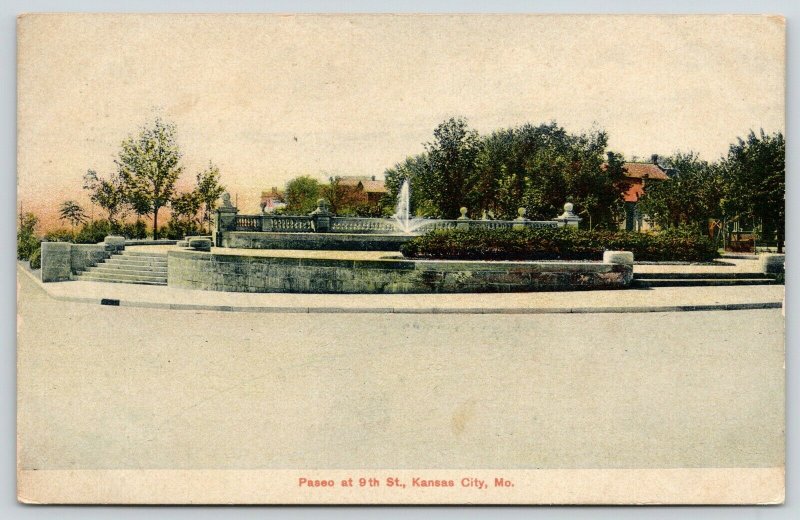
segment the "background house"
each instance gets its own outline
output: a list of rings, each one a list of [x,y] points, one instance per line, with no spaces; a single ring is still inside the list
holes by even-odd
[[[619,227],[628,231],[647,231],[653,227],[646,217],[638,209],[638,203],[646,187],[649,182],[660,182],[669,179],[668,170],[658,164],[658,155],[653,154],[650,162],[623,162],[628,187],[623,196],[625,212],[625,220]]]
[[[338,178],[339,186],[348,191],[348,198],[357,203],[366,203],[372,205],[379,205],[383,196],[388,192],[383,179],[376,179],[376,176],[342,176]]]
[[[279,191],[277,187],[272,187],[270,191],[262,191],[260,201],[260,205],[262,213],[271,213],[286,206],[285,198],[283,192]]]

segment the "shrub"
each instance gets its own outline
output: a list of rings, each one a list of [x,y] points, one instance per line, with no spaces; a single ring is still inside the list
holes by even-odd
[[[414,239],[402,246],[401,251],[406,257],[423,258],[484,260],[598,260],[605,250],[623,250],[633,252],[635,259],[642,261],[690,261],[694,262],[709,261],[717,257],[718,253],[711,242],[705,237],[697,235],[656,234],[615,231],[590,231],[567,228],[529,228],[522,230],[502,229],[492,230],[482,229],[460,230],[455,229],[437,230]]]
[[[20,260],[28,260],[31,256],[40,246],[40,239],[36,236],[35,229],[38,224],[38,219],[33,213],[26,213],[20,216],[19,228],[17,232],[17,258]]]
[[[80,244],[95,244],[103,241],[105,237],[113,233],[114,230],[112,224],[107,220],[95,220],[84,224],[75,236],[74,242]]]
[[[138,220],[133,223],[125,223],[118,227],[118,230],[115,231],[126,238],[131,239],[143,239],[147,238],[147,230],[145,222],[141,220]]]
[[[41,269],[41,248],[37,248],[30,256],[29,262],[31,269]]]
[[[165,227],[161,228],[159,235],[160,237],[172,240],[180,240],[187,236],[199,235],[203,234],[199,225],[192,221],[170,219]]]
[[[52,242],[74,242],[75,236],[70,230],[64,229],[57,229],[46,233],[43,238],[43,241]]]

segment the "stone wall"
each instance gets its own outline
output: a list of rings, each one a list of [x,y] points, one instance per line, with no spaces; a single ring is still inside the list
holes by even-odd
[[[105,243],[93,244],[75,244],[64,242],[42,242],[41,247],[42,282],[53,282],[71,280],[76,275],[90,267],[111,256],[112,252]]]
[[[78,274],[106,259],[110,257],[111,253],[107,250],[104,244],[71,244],[71,274]]]
[[[250,249],[289,249],[312,250],[341,250],[364,251],[399,251],[401,245],[415,237],[411,235],[384,235],[362,234],[328,233],[298,233],[226,231],[222,233],[221,242],[222,247]]]
[[[467,292],[516,292],[622,288],[629,284],[633,277],[632,266],[589,262],[477,262],[455,261],[367,260],[354,260],[266,257],[185,251],[169,251],[168,256],[168,285],[172,287],[235,292],[340,293],[444,293]]]

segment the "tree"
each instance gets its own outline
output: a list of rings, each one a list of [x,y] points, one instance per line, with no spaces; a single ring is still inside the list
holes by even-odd
[[[285,195],[287,203],[286,212],[292,214],[308,214],[316,208],[321,192],[321,187],[318,181],[308,176],[303,176],[292,179],[286,184]]]
[[[461,206],[468,206],[471,216],[479,217],[485,212],[497,218],[512,219],[516,217],[518,208],[524,206],[530,219],[548,220],[561,213],[567,200],[574,203],[578,212],[588,215],[587,221],[598,225],[612,227],[621,206],[621,196],[627,187],[621,160],[616,154],[608,164],[603,163],[607,137],[602,131],[574,135],[568,133],[554,122],[536,126],[527,124],[514,128],[501,129],[483,137],[468,129],[463,119],[454,118],[440,124],[434,132],[435,141],[426,145],[426,153],[412,157],[385,172],[386,184],[390,194],[394,199],[404,179],[410,180],[412,209],[433,216],[454,218]]]
[[[82,207],[77,202],[69,200],[61,204],[59,215],[60,213],[59,219],[69,221],[71,225],[73,234],[75,226],[86,221],[87,217]]]
[[[766,134],[762,128],[758,135],[751,130],[746,139],[740,139],[730,146],[728,154],[721,164],[725,185],[725,205],[732,214],[745,215],[761,223],[762,235],[769,236],[774,235],[777,240],[778,252],[782,252],[785,233],[785,141],[782,133]]]
[[[218,167],[209,161],[208,167],[196,175],[196,186],[195,190],[198,201],[202,208],[203,212],[201,220],[206,225],[206,229],[210,231],[212,214],[217,205],[217,201],[225,190],[225,187],[219,184],[220,172]]]
[[[183,193],[174,196],[170,202],[170,207],[172,211],[172,218],[179,220],[183,220],[197,224],[198,222],[198,213],[202,205],[200,197],[197,191]]]
[[[121,181],[118,175],[112,175],[107,179],[100,178],[96,172],[90,169],[84,176],[84,183],[83,188],[90,192],[90,200],[107,212],[108,220],[112,225],[116,225],[118,216],[123,217],[125,212],[126,200]]]
[[[170,203],[175,191],[175,184],[183,168],[179,163],[182,156],[176,141],[174,125],[164,122],[158,117],[152,127],[144,127],[136,137],[132,136],[123,141],[116,164],[126,200],[139,215],[152,215],[154,239],[158,238],[158,222],[159,210]]]
[[[661,228],[687,226],[702,234],[708,233],[708,219],[725,219],[726,215],[722,203],[724,196],[724,182],[718,165],[702,160],[694,152],[680,153],[665,158],[661,161],[667,168],[670,176],[669,180],[649,183],[645,186],[644,193],[639,202],[639,208],[642,213],[646,214]]]
[[[469,202],[464,195],[470,193],[476,183],[475,161],[480,149],[480,140],[477,132],[469,129],[466,120],[462,118],[450,118],[438,126],[434,131],[434,141],[426,143],[427,157],[429,167],[422,172],[428,176],[423,182],[427,196],[438,210],[438,216],[446,218],[456,218],[459,214],[459,209]]]

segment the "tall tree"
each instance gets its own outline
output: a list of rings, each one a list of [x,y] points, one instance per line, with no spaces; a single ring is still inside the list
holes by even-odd
[[[785,141],[782,133],[766,134],[762,128],[758,134],[751,131],[745,139],[739,138],[736,143],[731,145],[727,156],[722,162],[722,169],[726,185],[726,203],[730,211],[761,222],[763,236],[775,235],[777,241],[778,251],[782,252],[785,233]]]
[[[175,126],[157,118],[152,126],[143,128],[137,137],[131,136],[122,143],[117,164],[119,175],[127,201],[139,215],[152,215],[154,239],[158,238],[158,222],[159,210],[169,204],[175,192],[175,184],[183,168],[179,163],[182,156],[176,141]]]
[[[471,192],[476,182],[476,166],[475,161],[480,150],[480,142],[478,133],[468,128],[467,121],[463,118],[450,118],[438,126],[434,131],[434,140],[426,144],[429,168],[423,172],[429,174],[424,182],[428,194],[440,214],[435,216],[447,218],[456,218],[459,214],[459,208],[468,203],[464,195]]]
[[[202,221],[209,231],[213,212],[217,205],[217,201],[225,190],[225,187],[219,184],[220,172],[218,167],[209,161],[208,167],[196,175],[196,186],[195,190],[199,203],[203,209]]]
[[[59,219],[68,221],[71,225],[73,233],[75,226],[86,221],[87,217],[82,207],[76,202],[72,200],[68,200],[61,204],[59,215]]]

